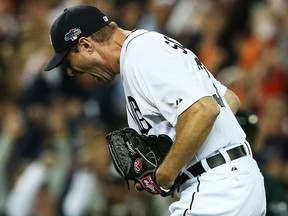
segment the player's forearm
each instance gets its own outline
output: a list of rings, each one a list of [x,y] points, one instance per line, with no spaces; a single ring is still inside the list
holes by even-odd
[[[228,89],[227,90],[224,96],[224,97],[228,104],[230,108],[234,114],[235,115],[239,108],[241,104],[239,99],[237,95],[232,91]]]
[[[200,100],[188,109],[179,117],[176,130],[176,139],[170,151],[163,162],[160,166],[157,171],[157,180],[160,185],[165,188],[168,188],[172,186],[175,179],[183,167],[191,160],[202,145],[208,136],[219,113],[219,108],[217,104],[214,99],[209,97],[205,97]]]

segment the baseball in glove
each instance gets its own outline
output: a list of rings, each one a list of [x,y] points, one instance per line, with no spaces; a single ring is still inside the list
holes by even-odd
[[[169,196],[174,194],[174,190],[178,187],[177,180],[171,189],[167,190],[160,187],[157,182],[155,174],[158,167],[162,162],[167,154],[173,142],[167,135],[162,134],[158,136],[154,135],[147,136],[139,135],[134,129],[130,128],[126,128],[114,131],[108,134],[106,138],[113,163],[117,172],[124,178],[129,188],[129,179],[135,183],[140,183],[143,189],[149,193],[156,195],[160,195],[164,197]]]

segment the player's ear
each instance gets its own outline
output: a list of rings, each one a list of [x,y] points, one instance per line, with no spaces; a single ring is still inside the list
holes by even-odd
[[[86,37],[81,37],[78,42],[79,46],[83,49],[87,51],[88,53],[92,53],[93,51],[93,45],[91,40],[90,40]]]

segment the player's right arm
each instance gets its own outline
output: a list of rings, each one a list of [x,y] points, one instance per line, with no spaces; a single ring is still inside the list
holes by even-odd
[[[203,97],[196,102],[192,105],[179,116],[178,121],[176,128],[176,139],[165,159],[159,167],[156,173],[156,178],[159,185],[166,189],[171,187],[173,184],[175,179],[180,172],[183,167],[191,160],[201,147],[208,136],[220,111],[220,109],[216,101],[213,97]]]
[[[236,94],[232,91],[228,89],[227,90],[224,96],[224,97],[226,100],[230,108],[234,114],[235,115],[238,110],[240,106],[241,105],[240,100]]]

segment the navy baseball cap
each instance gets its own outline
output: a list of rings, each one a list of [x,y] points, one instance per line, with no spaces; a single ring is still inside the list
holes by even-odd
[[[101,12],[100,10],[95,7],[86,5],[73,6],[75,7],[66,8],[58,18],[54,22],[51,28],[50,35],[50,40],[55,52],[54,56],[51,59],[47,65],[44,69],[44,71],[48,71],[62,64],[62,61],[68,53],[71,47],[77,44],[80,37],[87,37],[91,35],[95,32],[99,30],[110,23],[106,15]]]

